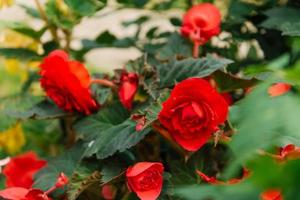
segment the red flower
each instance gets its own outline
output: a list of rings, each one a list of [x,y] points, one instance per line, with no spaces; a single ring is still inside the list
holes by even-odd
[[[292,85],[285,83],[277,83],[269,87],[268,92],[268,94],[272,97],[280,96],[288,92],[289,90],[290,92],[291,86]]]
[[[10,187],[12,188],[8,188],[0,191],[0,197],[5,198],[3,199],[14,200],[22,200],[27,194],[29,190],[25,188],[19,187]]]
[[[221,16],[220,11],[213,4],[209,3],[204,3],[194,6],[186,12],[183,18],[183,24],[181,30],[182,35],[186,37],[188,37],[194,42],[200,44],[198,45],[202,45],[205,43],[212,37],[218,34],[219,34],[220,30]]]
[[[38,156],[33,152],[27,152],[27,153],[11,158],[10,162],[4,167],[3,173],[6,178],[6,187],[18,187],[29,188],[32,186],[33,182],[33,178],[36,173],[43,167],[46,165],[46,161],[42,160],[39,160]]]
[[[160,193],[162,188],[163,178],[162,176],[164,168],[162,164],[160,163],[143,162],[139,162],[132,167],[129,167],[126,172],[126,174],[128,185],[137,195],[141,200],[153,200],[157,199]]]
[[[41,86],[45,89],[47,96],[51,98],[58,106],[66,111],[71,112],[77,111],[86,114],[90,114],[99,107],[98,105],[91,95],[91,92],[89,88],[91,82],[89,72],[85,69],[84,65],[77,61],[72,61],[68,60],[68,55],[63,51],[59,50],[55,50],[48,55],[43,61],[40,72],[41,76],[40,83],[41,81]]]
[[[138,88],[138,75],[134,73],[130,73],[124,72],[121,75],[120,79],[120,83],[119,92],[118,92],[120,100],[124,107],[128,109],[129,110],[131,110],[133,100]]]
[[[260,195],[261,199],[262,200],[283,200],[283,198],[280,190],[276,189],[270,189],[266,191],[265,191]]]
[[[232,105],[233,103],[233,99],[230,93],[226,92],[225,93],[221,93],[221,94],[225,100],[228,104],[228,105]]]
[[[0,191],[0,197],[10,200],[52,200],[48,195],[57,189],[61,187],[62,187],[68,183],[68,178],[62,173],[61,172],[59,176],[57,179],[56,184],[47,191],[45,192],[39,189],[31,188],[29,189],[21,187],[11,187]]]
[[[177,84],[171,93],[170,97],[163,104],[163,108],[158,116],[159,120],[168,130],[173,139],[186,150],[191,151],[196,151],[205,144],[212,134],[217,128],[218,125],[224,123],[227,117],[228,109],[228,105],[224,99],[206,80],[198,78],[190,78]]]
[[[261,152],[261,154],[270,156],[276,159],[277,161],[282,162],[288,160],[300,159],[300,147],[296,147],[296,146],[292,144],[289,144],[285,146],[280,148],[277,154],[274,154],[263,151],[259,151]]]
[[[55,185],[56,188],[59,188],[63,187],[68,184],[69,180],[67,176],[63,173],[60,173],[60,174]]]
[[[103,186],[102,189],[101,193],[103,198],[106,200],[111,200],[115,199],[116,193],[116,188],[114,186],[107,184]]]

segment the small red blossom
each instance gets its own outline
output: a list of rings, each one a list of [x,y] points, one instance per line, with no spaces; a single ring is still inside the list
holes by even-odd
[[[133,100],[138,88],[138,81],[139,83],[138,75],[134,73],[132,73],[122,72],[120,79],[120,84],[118,94],[119,94],[119,98],[122,104],[126,109],[131,110],[132,108],[132,104]]]
[[[280,96],[286,93],[291,90],[291,85],[286,83],[278,83],[274,84],[268,88],[268,94],[272,97]]]
[[[102,197],[106,200],[111,200],[115,199],[116,193],[116,189],[113,185],[107,184],[103,186],[101,191]]]
[[[32,186],[33,182],[33,178],[36,173],[48,163],[44,160],[40,160],[37,155],[33,152],[28,152],[21,155],[11,158],[8,164],[4,167],[3,172],[3,173],[6,178],[6,187],[18,187],[29,188]]]
[[[6,189],[0,191],[0,197],[1,197],[8,200],[52,200],[48,195],[57,189],[61,187],[62,187],[68,183],[68,178],[62,173],[60,173],[60,174],[58,177],[55,185],[45,192],[39,189],[34,188],[14,187],[10,187]]]
[[[135,114],[131,116],[131,119],[135,121],[136,121],[136,128],[135,126],[136,131],[140,131],[143,130],[144,126],[145,128],[146,122],[146,117],[143,115]]]
[[[243,173],[242,177],[238,178],[233,178],[227,181],[223,181],[219,180],[215,177],[210,177],[205,174],[202,172],[198,170],[196,170],[196,172],[200,177],[202,180],[213,185],[230,185],[239,183],[250,175],[250,171],[248,169],[244,168],[243,169]]]
[[[201,45],[205,44],[210,38],[220,33],[221,16],[220,12],[217,7],[210,3],[201,3],[203,4],[196,5],[194,6],[186,12],[183,18],[183,23],[181,28],[181,32],[183,36],[190,38],[190,40]]]
[[[162,176],[164,169],[163,165],[161,163],[151,162],[139,162],[133,166],[128,168],[126,172],[127,182],[130,189],[136,193],[138,197],[142,200],[156,200],[160,194],[161,192],[163,182],[163,178]]]
[[[63,187],[68,184],[69,180],[67,176],[63,173],[60,173],[60,174],[55,185],[56,188],[59,188]]]
[[[300,159],[300,147],[296,147],[296,146],[292,144],[289,144],[285,146],[280,148],[279,149],[277,154],[274,154],[263,151],[260,151],[262,155],[267,155],[272,157],[276,159],[277,161],[282,162],[287,160],[291,160]]]
[[[91,81],[90,76],[88,72],[85,68],[83,64],[77,61],[69,60],[67,53],[61,50],[55,50],[45,57],[41,65],[40,64],[41,69],[40,73],[41,77],[40,82],[42,87],[46,92],[47,96],[53,100],[57,106],[64,110],[68,112],[72,112],[77,111],[83,113],[87,115],[90,114],[98,108],[98,104],[92,97],[91,92],[89,88]]]
[[[271,189],[264,191],[260,196],[261,200],[283,200],[283,197],[280,190],[276,189]]]
[[[172,91],[170,97],[163,103],[163,107],[158,117],[159,120],[162,125],[167,128],[171,136],[180,146],[189,151],[196,151],[202,147],[209,139],[212,134],[219,129],[216,127],[226,121],[228,110],[228,104],[224,99],[206,80],[199,78],[189,78],[177,84]]]

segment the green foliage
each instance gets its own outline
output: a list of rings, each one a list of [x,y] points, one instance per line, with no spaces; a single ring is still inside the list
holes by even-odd
[[[286,7],[282,7],[278,8],[274,8],[267,11],[265,13],[268,17],[268,19],[263,22],[262,26],[266,28],[277,29],[281,31],[283,35],[296,36],[300,36],[300,16],[299,9],[292,8]]]
[[[91,141],[85,151],[84,156],[89,157],[96,153],[97,158],[102,159],[112,155],[117,152],[123,152],[131,147],[135,145],[141,140],[150,132],[149,127],[139,132],[135,130],[136,123],[129,119],[118,125],[113,126],[104,130],[99,131],[97,138],[93,141]]]
[[[79,0],[65,0],[65,3],[73,10],[77,13],[82,16],[89,16],[93,15],[96,11],[104,7],[106,3],[106,0],[87,0],[83,1]]]
[[[35,52],[24,48],[0,48],[0,55],[5,57],[8,58],[14,58],[22,60],[39,60],[41,59],[39,55]]]
[[[177,61],[178,60],[171,60],[169,63],[157,65],[157,69],[160,81],[160,87],[169,87],[173,85],[177,82],[179,82],[190,77],[204,77],[209,75],[215,71],[219,69],[224,69],[228,64],[232,63],[232,61],[227,59],[221,58],[216,58],[211,55],[209,55],[206,57],[197,59],[193,58],[189,58]]]
[[[298,132],[298,122],[297,117],[300,113],[299,106],[296,106],[299,104],[300,100],[298,96],[291,93],[283,96],[275,97],[270,97],[267,92],[268,85],[269,87],[271,82],[265,82],[248,95],[244,100],[240,102],[231,114],[237,116],[232,116],[229,118],[236,119],[231,122],[236,125],[237,132],[239,133],[234,135],[233,139],[230,145],[236,156],[236,160],[235,163],[245,161],[253,157],[256,153],[257,149],[265,149],[275,145],[281,146],[283,144],[289,142],[299,145],[300,143],[300,136]]]
[[[69,116],[71,116],[71,114],[65,112],[60,109],[54,104],[53,103],[48,101],[49,100],[45,100],[40,102],[28,109],[23,111],[20,111],[20,109],[16,110],[6,109],[6,114],[9,116],[19,120],[36,119],[40,120],[43,119],[48,119],[59,118]]]
[[[46,191],[47,190],[51,188],[56,182],[57,178],[61,172],[65,173],[65,175],[70,176],[71,176],[74,170],[80,161],[81,156],[83,152],[82,144],[78,142],[78,144],[68,151],[67,151],[63,154],[59,156],[54,158],[48,162],[47,166],[45,167],[37,173],[35,177],[34,188],[39,188]]]
[[[29,26],[25,24],[19,22],[1,21],[0,22],[0,28],[8,28],[14,31],[22,34],[32,38],[36,40],[39,40],[42,35],[43,35],[46,30],[46,28],[42,28],[41,30],[37,31],[33,29]]]

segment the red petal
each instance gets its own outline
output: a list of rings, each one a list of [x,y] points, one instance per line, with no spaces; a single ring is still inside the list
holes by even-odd
[[[290,92],[291,86],[292,85],[285,83],[277,83],[269,87],[268,92],[271,97],[281,96],[282,95],[288,92],[289,90]]]
[[[5,199],[12,200],[20,200],[24,198],[25,198],[25,197],[29,190],[24,188],[18,187],[10,187],[12,188],[8,188],[0,191],[0,196]]]
[[[129,167],[126,172],[126,176],[129,177],[133,177],[138,175],[139,174],[140,174],[145,171],[151,167],[154,167],[161,172],[162,172],[164,168],[162,164],[158,162],[140,162],[136,164],[132,167]]]

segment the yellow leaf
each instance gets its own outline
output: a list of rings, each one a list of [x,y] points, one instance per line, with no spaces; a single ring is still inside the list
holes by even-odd
[[[20,151],[23,146],[25,145],[26,141],[24,133],[20,122],[19,124],[19,122],[12,127],[7,130],[0,132],[0,147],[4,149],[7,153],[12,154],[14,154]]]

